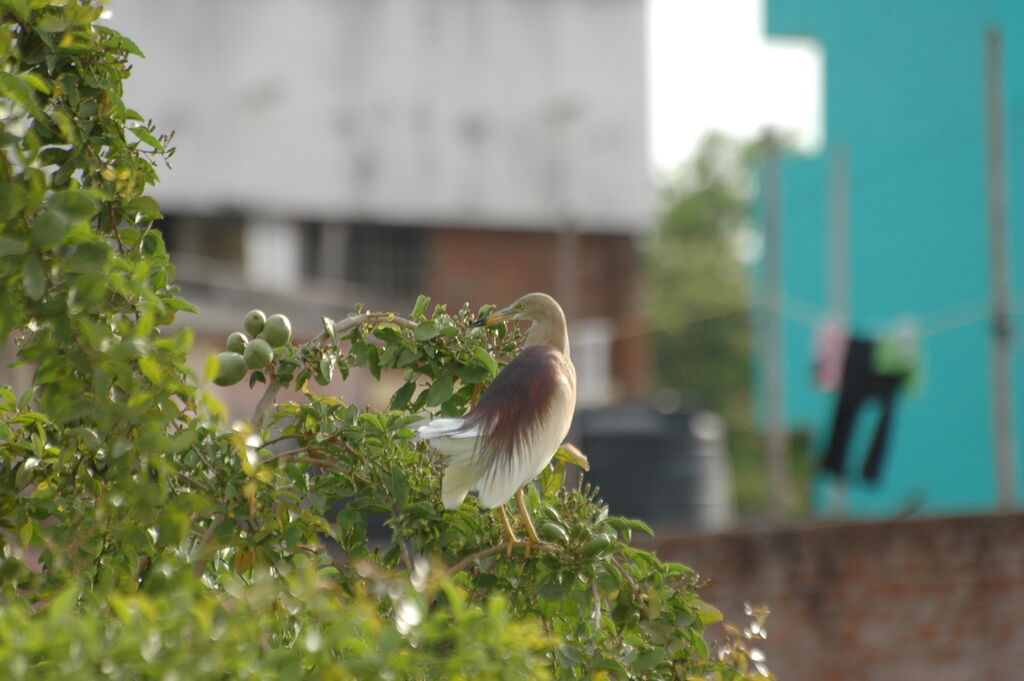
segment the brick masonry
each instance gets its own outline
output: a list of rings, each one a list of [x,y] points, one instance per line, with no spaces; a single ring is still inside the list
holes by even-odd
[[[768,638],[760,647],[765,651],[769,665],[781,681],[956,681],[1024,678],[1024,514],[945,517],[882,522],[863,522],[658,538],[651,543],[663,559],[691,565],[709,582],[702,592],[704,598],[724,611],[728,621],[744,625],[743,601],[768,604],[772,612],[767,621]]]

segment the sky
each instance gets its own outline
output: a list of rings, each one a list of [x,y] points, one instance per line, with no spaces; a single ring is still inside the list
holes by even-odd
[[[810,39],[768,38],[764,35],[764,0],[647,0],[649,102],[648,106],[650,157],[655,170],[670,170],[693,154],[702,136],[713,129],[743,138],[755,137],[766,125],[794,135],[799,149],[810,151],[820,144],[823,131],[822,108],[823,61],[818,48]]]

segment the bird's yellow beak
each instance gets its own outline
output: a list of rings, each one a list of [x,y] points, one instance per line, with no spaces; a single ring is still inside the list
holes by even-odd
[[[496,311],[491,314],[476,320],[468,326],[473,327],[490,326],[508,318],[516,311],[511,307],[507,307]]]

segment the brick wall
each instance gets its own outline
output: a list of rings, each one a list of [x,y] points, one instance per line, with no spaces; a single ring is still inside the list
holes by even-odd
[[[767,623],[768,638],[761,646],[780,681],[957,681],[1024,678],[1024,514],[1010,514],[822,525],[775,530],[745,531],[712,536],[659,537],[653,546],[663,559],[689,564],[711,582],[703,590],[704,598],[723,610],[730,621],[744,624],[743,601],[768,604],[772,611]]]

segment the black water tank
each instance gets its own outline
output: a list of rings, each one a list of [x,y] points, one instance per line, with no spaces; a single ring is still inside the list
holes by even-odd
[[[647,405],[620,405],[577,413],[581,449],[590,461],[591,469],[583,478],[600,488],[600,497],[609,505],[611,514],[642,519],[653,526],[687,528],[706,531],[726,529],[735,518],[734,496],[723,421],[716,415],[706,411],[663,413]]]

